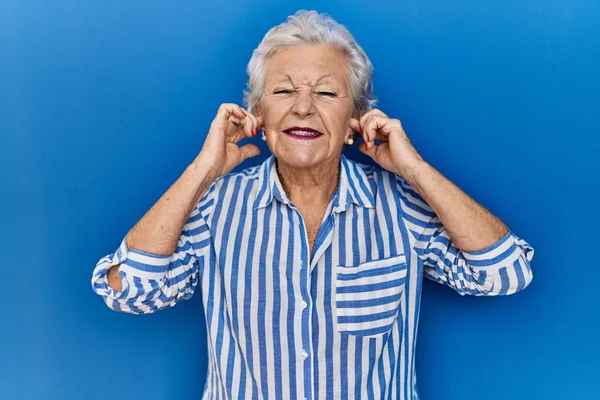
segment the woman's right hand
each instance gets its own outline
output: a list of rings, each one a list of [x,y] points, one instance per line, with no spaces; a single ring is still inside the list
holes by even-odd
[[[248,112],[236,104],[228,103],[224,103],[219,108],[216,116],[211,123],[210,129],[202,149],[195,160],[208,167],[216,175],[215,178],[226,174],[246,159],[260,154],[260,150],[256,145],[248,144],[240,147],[237,143],[244,138],[256,136],[263,123],[262,118],[258,118]]]

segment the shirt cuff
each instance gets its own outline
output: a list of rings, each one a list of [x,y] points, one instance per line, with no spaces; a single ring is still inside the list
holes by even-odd
[[[124,299],[129,297],[130,287],[130,281],[126,278],[129,276],[141,279],[158,281],[163,278],[168,270],[172,256],[156,255],[133,249],[128,249],[125,237],[115,253],[102,258],[97,264],[92,276],[92,286],[94,291],[101,295],[116,299]],[[111,267],[120,264],[119,273],[122,284],[122,292],[117,292],[108,285],[107,275]]]
[[[498,268],[505,267],[512,264],[517,261],[519,257],[523,254],[523,250],[518,244],[518,238],[509,230],[506,234],[495,243],[484,249],[476,251],[461,251],[469,266],[476,268],[483,268],[487,269],[492,268]]]
[[[113,257],[112,265],[121,264],[120,272],[147,280],[161,280],[167,272],[171,261],[172,255],[157,255],[134,249],[128,248],[125,236],[119,248]]]

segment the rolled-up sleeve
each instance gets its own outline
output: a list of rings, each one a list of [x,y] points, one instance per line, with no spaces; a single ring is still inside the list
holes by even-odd
[[[452,288],[462,295],[490,296],[501,295],[509,295],[517,292],[528,286],[533,277],[530,263],[534,254],[534,249],[530,244],[516,236],[513,232],[509,231],[495,243],[484,249],[477,251],[462,251],[454,245],[447,231],[436,216],[427,225],[417,242],[416,250],[424,265],[424,276],[430,279],[448,286]]]
[[[529,285],[533,277],[530,263],[535,252],[532,246],[509,230],[503,237],[487,248],[477,251],[463,251],[454,245],[448,232],[433,210],[417,192],[402,178],[397,175],[396,179],[402,219],[404,224],[415,239],[414,250],[423,264],[423,273],[425,277],[450,287],[462,295],[492,296],[513,294],[523,289]]]
[[[191,298],[199,282],[200,275],[205,264],[209,263],[212,252],[212,240],[209,228],[201,211],[206,202],[201,202],[196,206],[185,224],[176,249],[172,255],[158,255],[128,248],[125,237],[116,251],[101,258],[96,265],[92,275],[92,289],[103,298],[107,306],[116,311],[137,314],[151,313],[167,307],[173,306],[179,301]],[[108,273],[111,267],[118,264],[122,285],[122,292],[117,292],[108,285]]]

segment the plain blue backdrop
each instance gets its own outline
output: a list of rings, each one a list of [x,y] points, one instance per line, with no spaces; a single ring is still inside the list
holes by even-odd
[[[596,0],[551,0],[259,1],[48,1],[0,0],[0,245],[3,275],[0,314],[0,399],[197,399],[201,397],[207,366],[205,324],[200,296],[159,313],[140,317],[112,312],[90,289],[91,272],[99,258],[115,250],[124,236],[197,155],[220,102],[241,102],[249,56],[268,29],[302,7],[327,12],[350,28],[375,65],[374,87],[383,111],[402,120],[409,136],[423,157],[535,247],[533,284],[524,291],[506,298],[463,297],[427,280],[423,297],[417,365],[422,400],[481,399],[600,399],[600,346],[598,300],[599,187],[600,179],[600,3]],[[255,165],[269,153],[258,137],[263,154],[242,166]],[[364,156],[351,151],[350,157],[364,161]]]

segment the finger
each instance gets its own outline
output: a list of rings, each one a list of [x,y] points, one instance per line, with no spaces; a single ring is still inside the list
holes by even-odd
[[[361,129],[358,131],[363,135],[363,139],[367,144],[368,148],[369,147],[373,145],[368,143],[374,140],[375,139],[370,139],[366,134],[365,136],[365,131],[366,127],[371,119],[376,116],[387,118],[387,117],[381,110],[377,109],[373,109],[361,117],[360,122]]]
[[[246,114],[244,112],[237,104],[231,103],[222,103],[219,108],[216,116],[214,120],[213,119],[213,124],[216,123],[222,126],[225,130],[225,134],[229,137],[236,134],[242,126],[242,121]]]
[[[374,141],[376,138],[376,133],[377,135],[376,129],[373,128],[373,122],[374,115],[372,114],[363,119],[363,128],[362,132],[363,140],[366,145],[367,149],[374,146]]]
[[[366,121],[366,125],[364,129],[363,136],[364,140],[367,144],[367,148],[371,148],[374,144],[374,140],[386,141],[389,134],[390,130],[388,126],[391,121],[389,118],[377,115],[373,115]]]
[[[238,118],[232,115],[230,115],[227,119],[230,123],[238,129],[241,128],[241,122],[242,118]]]
[[[364,130],[365,124],[366,126],[366,121],[372,117],[373,116],[377,116],[386,117],[388,116],[381,111],[382,110],[376,109],[372,109],[372,110],[363,115],[360,120],[360,125],[362,129],[360,131]]]
[[[361,118],[361,131],[360,131],[362,135],[364,143],[365,143],[367,148],[369,147],[369,143],[370,139],[368,134],[367,132],[367,128],[370,127],[369,121],[370,121],[373,115],[374,114],[368,114],[370,115],[366,115]]]
[[[405,135],[401,122],[397,119],[384,118],[377,121],[373,121],[374,123],[377,122],[378,127],[377,132],[377,139],[386,142],[389,140],[389,136],[395,131]]]
[[[258,132],[259,126],[258,126],[259,124],[256,116],[250,113],[247,113],[248,118],[250,118],[252,122],[252,136],[255,136]]]
[[[217,117],[222,118],[220,119],[225,120],[231,116],[236,118],[239,120],[243,119],[247,115],[241,108],[241,107],[236,104],[232,103],[222,103],[217,113]]]
[[[256,145],[251,144],[247,144],[245,145],[240,147],[240,151],[242,160],[242,162],[247,159],[256,156],[260,154],[260,150],[259,149]]]
[[[233,116],[230,116],[227,118],[229,122],[227,127],[226,134],[231,142],[236,143],[245,137],[252,137],[252,125],[249,119],[245,118],[240,119]]]
[[[245,135],[250,137],[254,136],[255,132],[255,118],[254,116],[244,109],[240,107],[240,108],[244,114],[244,118],[240,121],[243,126],[243,130]]]
[[[252,120],[248,116],[243,109],[239,108],[243,114],[245,116],[241,118],[237,118],[233,115],[228,118],[236,128],[233,132],[227,131],[231,135],[235,135],[234,142],[238,141],[245,137],[251,137],[253,128]]]
[[[255,129],[256,121],[255,123],[256,118],[251,114],[242,108],[242,110],[245,114],[245,116],[242,120],[243,129],[244,133],[247,137],[253,137],[256,133],[256,127]]]
[[[358,119],[352,118],[351,118],[349,123],[349,127],[354,131],[356,131],[360,132],[361,130],[360,122]]]
[[[368,147],[366,142],[359,144],[359,151],[367,155],[373,159],[375,159],[375,154],[377,147],[378,146],[374,146]]]

